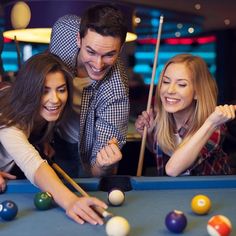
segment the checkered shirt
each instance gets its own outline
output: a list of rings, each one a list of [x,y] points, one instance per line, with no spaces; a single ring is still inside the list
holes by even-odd
[[[117,62],[111,69],[104,79],[100,81],[93,81],[92,84],[84,89],[82,94],[80,120],[80,128],[79,147],[81,159],[87,170],[95,163],[97,152],[108,143],[107,142],[113,137],[117,138],[120,148],[125,144],[128,125],[129,113],[129,109],[128,78],[126,74],[125,69],[119,57]],[[50,52],[51,52],[59,56],[67,65],[76,76],[76,62],[79,49],[77,45],[77,34],[80,28],[80,18],[74,15],[66,15],[66,16],[59,18],[52,28],[51,42],[49,46]]]
[[[229,165],[228,157],[226,153],[222,149],[222,143],[225,137],[226,129],[225,125],[221,125],[212,135],[206,144],[202,149],[195,163],[189,168],[183,174],[198,176],[203,175],[221,175],[232,174],[232,171]],[[157,175],[161,176],[166,175],[165,170],[165,166],[168,161],[170,157],[163,153],[158,146],[156,149],[157,156],[156,154],[157,170]]]

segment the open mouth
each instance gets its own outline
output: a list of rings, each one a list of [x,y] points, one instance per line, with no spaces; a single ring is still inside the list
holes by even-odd
[[[90,65],[89,66],[91,70],[94,75],[99,75],[104,74],[105,70],[106,72],[107,67],[105,67],[98,69]]]
[[[180,100],[181,99],[171,98],[167,97],[166,96],[165,101],[167,104],[172,104],[170,105],[178,103]]]
[[[46,110],[51,113],[55,113],[59,111],[60,111],[61,105],[59,106],[43,106],[45,110]]]

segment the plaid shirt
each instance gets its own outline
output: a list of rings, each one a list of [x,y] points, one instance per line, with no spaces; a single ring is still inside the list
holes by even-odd
[[[129,111],[128,77],[126,75],[124,67],[119,57],[117,61],[103,80],[99,81],[93,81],[91,85],[85,88],[82,93],[80,120],[80,128],[79,147],[81,159],[86,168],[95,163],[97,153],[101,148],[105,146],[112,137],[116,137],[120,148],[125,144],[128,125]],[[74,15],[67,15],[60,18],[54,25],[52,31],[51,42],[49,48],[51,52],[59,56],[67,65],[76,76],[76,62],[79,49],[77,45],[77,37],[80,27],[80,18]]]
[[[232,172],[228,162],[228,157],[226,153],[222,149],[221,145],[225,136],[226,128],[224,124],[213,133],[208,141],[205,145],[200,152],[198,157],[194,164],[185,171],[184,171],[183,175],[193,175],[197,176],[202,175],[221,175],[232,174]],[[157,175],[161,176],[166,175],[165,170],[165,166],[168,161],[170,157],[161,151],[158,146],[156,149],[157,156],[156,154],[157,170]]]

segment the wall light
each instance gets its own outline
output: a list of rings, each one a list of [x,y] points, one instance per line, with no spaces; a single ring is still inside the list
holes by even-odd
[[[32,0],[27,2],[19,1],[11,1],[5,5],[5,13],[6,25],[5,30],[3,34],[5,38],[13,39],[17,39],[19,41],[35,43],[50,43],[51,28],[57,19],[62,16],[68,14],[75,14],[79,16],[82,14],[85,9],[92,5],[100,3],[108,3],[111,1],[78,1],[69,0],[61,1],[42,1]],[[131,6],[123,4],[116,4],[118,8],[120,8],[126,18],[128,26],[128,31],[126,41],[127,42],[133,41],[137,39],[137,35],[133,31],[133,9]]]

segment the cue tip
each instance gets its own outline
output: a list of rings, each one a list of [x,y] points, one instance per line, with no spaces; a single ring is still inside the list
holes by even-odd
[[[103,208],[99,206],[93,206],[93,208],[99,215],[105,219],[109,218],[109,219],[113,217],[114,215],[110,212],[109,212]]]
[[[103,217],[105,218],[109,218],[113,217],[113,214],[105,210],[104,211],[102,214]]]
[[[113,218],[114,215],[112,213],[105,211],[103,215],[104,221],[106,223],[112,218]]]
[[[162,14],[160,17],[160,23],[163,23],[164,19],[164,16]]]

